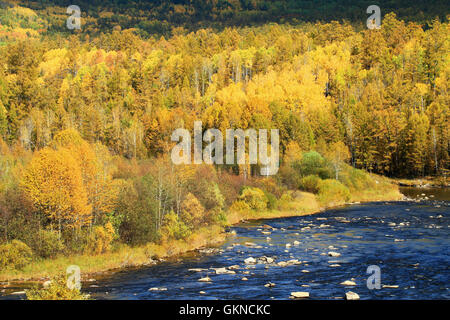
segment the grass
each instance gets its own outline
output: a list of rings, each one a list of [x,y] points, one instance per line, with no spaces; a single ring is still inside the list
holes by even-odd
[[[99,255],[83,255],[61,256],[55,259],[48,259],[35,261],[20,270],[0,270],[0,281],[24,281],[28,280],[41,281],[63,274],[69,265],[76,265],[80,267],[83,280],[95,274],[127,267],[145,266],[151,264],[153,259],[158,259],[176,256],[193,250],[223,242],[226,237],[223,227],[216,225],[201,228],[184,240],[172,240],[162,244],[151,243],[143,246],[131,247],[124,245],[120,245],[110,252]],[[253,220],[307,215],[317,213],[329,208],[345,204],[343,201],[324,204],[319,201],[316,195],[306,192],[296,191],[291,194],[291,200],[281,200],[278,209],[258,211],[249,210],[236,212],[227,212],[228,225],[233,225],[245,220]],[[378,182],[376,187],[363,191],[351,191],[350,202],[362,202],[400,200],[402,196],[397,185],[392,184],[389,179],[377,176]]]
[[[383,201],[401,200],[403,196],[400,192],[397,186],[393,180],[379,175],[371,174],[371,176],[376,183],[375,185],[370,188],[364,188],[355,190],[351,190],[350,195],[350,202],[360,202]]]
[[[295,216],[299,216],[311,214],[321,211],[321,208],[314,194],[306,192],[297,191],[292,194],[293,200],[282,204],[281,208],[272,210],[254,211],[250,210],[235,212],[229,212],[227,216],[228,222],[231,226],[245,220],[268,219]]]
[[[126,245],[121,245],[110,252],[98,255],[81,255],[61,256],[54,259],[44,259],[33,262],[20,270],[10,269],[0,271],[0,281],[22,281],[29,280],[42,281],[64,273],[69,265],[75,265],[79,266],[82,272],[82,277],[87,278],[96,273],[128,267],[148,265],[152,263],[152,258],[166,258],[190,251],[209,245],[223,241],[226,235],[221,227],[218,226],[202,227],[196,232],[190,235],[185,241],[179,240],[170,241],[159,245],[151,243],[147,245],[135,247],[130,247]]]

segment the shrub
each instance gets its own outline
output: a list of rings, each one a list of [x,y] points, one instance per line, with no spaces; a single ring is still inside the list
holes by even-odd
[[[217,207],[223,208],[224,203],[224,199],[217,185],[218,180],[216,171],[213,166],[209,165],[201,165],[196,168],[195,173],[189,181],[187,187],[193,195],[197,196],[196,197],[207,211],[208,211]]]
[[[349,189],[337,180],[330,179],[326,179],[321,182],[319,186],[319,190],[318,197],[320,202],[325,205],[329,205],[342,202],[347,202],[350,198],[350,194]]]
[[[290,189],[294,189],[298,187],[301,177],[299,171],[294,168],[295,165],[291,164],[284,164],[280,167],[278,176],[282,183],[285,185]]]
[[[234,202],[233,203],[230,207],[230,211],[240,212],[241,211],[247,211],[251,210],[250,206],[245,202],[240,200],[238,200]]]
[[[269,178],[264,178],[262,179],[255,179],[253,186],[259,188],[265,192],[271,194],[277,198],[275,199],[279,199],[281,196],[286,190],[286,188],[280,185],[275,179]]]
[[[318,175],[309,175],[303,178],[302,178],[300,182],[299,189],[309,192],[314,193],[318,193],[319,191],[319,186],[322,180],[321,179]]]
[[[264,192],[264,193],[268,201],[267,202],[267,208],[273,210],[271,209],[275,209],[277,204],[277,200],[276,196],[269,192],[265,191]]]
[[[290,205],[294,199],[292,195],[292,191],[288,191],[284,193],[283,193],[277,203],[277,208],[281,210],[289,209]]]
[[[23,190],[16,185],[15,184],[10,187],[0,184],[0,234],[6,239],[17,239],[22,241],[31,246],[35,242],[39,229],[39,225],[43,224],[42,215],[36,214],[36,210],[33,206],[32,202],[26,195]],[[1,187],[7,187],[7,189],[3,191]],[[2,168],[1,160],[0,158],[0,168]],[[0,177],[1,175],[2,169],[0,169]]]
[[[89,300],[89,295],[82,294],[78,288],[69,289],[67,286],[66,280],[63,276],[50,280],[50,284],[41,288],[36,287],[25,291],[27,300]]]
[[[43,258],[55,258],[59,254],[63,252],[65,248],[63,241],[59,237],[58,232],[54,231],[46,230],[42,230],[38,232],[36,240],[32,247],[33,251],[39,256]]]
[[[350,167],[346,172],[341,174],[341,179],[345,185],[352,189],[357,190],[375,188],[376,184],[369,174],[368,174],[362,170]]]
[[[301,160],[294,163],[293,166],[298,170],[299,170],[301,175],[304,176],[310,175],[317,174],[320,169],[324,167],[325,163],[325,160],[318,152],[314,151],[310,151],[305,153],[304,153]]]
[[[224,196],[225,200],[225,205],[229,207],[238,199],[240,190],[241,190],[244,184],[244,179],[240,176],[229,173],[223,170],[220,175],[220,185],[219,185],[221,192]]]
[[[144,252],[146,256],[153,260],[158,260],[166,256],[167,254],[163,246],[153,243],[148,243],[145,247]]]
[[[301,177],[305,177],[311,175],[318,175],[322,179],[329,179],[334,177],[334,173],[332,169],[325,159],[322,155],[315,151],[310,151],[305,153],[304,153],[300,161],[296,161],[292,163],[292,166],[298,173]]]
[[[158,236],[155,225],[156,206],[154,198],[149,192],[150,188],[145,185],[146,181],[143,179],[136,179],[135,183],[129,186],[123,190],[119,197],[119,201],[114,214],[120,218],[120,224],[119,228],[120,239],[124,242],[133,245],[145,244],[145,243],[158,240]]]
[[[85,248],[85,253],[94,254],[100,254],[109,251],[112,240],[113,241],[115,234],[114,228],[110,222],[108,222],[103,226],[95,226],[92,232],[88,238],[87,244]]]
[[[292,191],[288,191],[284,193],[283,194],[280,199],[280,201],[287,201],[285,202],[293,201]]]
[[[208,210],[213,210],[220,211],[224,208],[225,202],[225,200],[223,196],[217,183],[212,183],[214,184],[209,185],[204,196],[205,206]]]
[[[188,193],[181,205],[181,217],[184,223],[191,228],[195,226],[199,225],[204,222],[205,218],[205,212],[204,208],[198,200],[192,193]]]
[[[163,226],[161,229],[161,234],[164,239],[174,239],[178,240],[180,239],[184,239],[189,236],[191,232],[188,226],[179,218],[177,214],[172,211],[164,216],[164,221]]]
[[[216,225],[225,226],[227,225],[227,216],[225,212],[221,211],[218,213],[213,215],[211,218],[212,219],[211,222]]]
[[[32,256],[32,252],[31,248],[24,243],[18,240],[13,240],[10,242],[0,246],[0,269],[12,268],[16,269],[20,269],[27,265],[27,264],[31,262]]]
[[[335,174],[333,169],[328,165],[330,164],[325,164],[327,165],[323,167],[318,169],[317,171],[317,175],[322,179],[333,179],[335,178]]]
[[[239,198],[239,200],[241,200],[245,202],[251,209],[256,210],[262,210],[267,208],[268,200],[266,196],[262,190],[258,188],[248,187],[244,187]]]

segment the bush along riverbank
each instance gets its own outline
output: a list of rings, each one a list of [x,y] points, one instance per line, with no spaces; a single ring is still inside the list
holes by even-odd
[[[25,280],[44,280],[64,273],[69,264],[79,266],[84,277],[99,272],[131,266],[150,265],[159,260],[223,241],[225,227],[249,219],[261,219],[310,214],[352,202],[387,200],[396,200],[401,197],[397,186],[388,179],[348,166],[343,155],[328,151],[315,151],[301,152],[297,146],[291,144],[278,174],[272,177],[258,177],[251,173],[260,171],[250,166],[218,167],[207,165],[174,166],[169,159],[161,158],[138,161],[111,156],[101,145],[85,142],[76,131],[69,129],[55,136],[52,146],[28,155],[20,154],[20,162],[14,151],[4,146],[1,160],[11,168],[2,178],[1,208],[0,281]]]

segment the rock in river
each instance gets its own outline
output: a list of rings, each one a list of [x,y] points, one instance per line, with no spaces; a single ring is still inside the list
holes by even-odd
[[[256,264],[256,262],[257,262],[255,258],[251,257],[250,257],[244,260],[245,265],[246,264]]]
[[[265,256],[261,256],[263,257],[258,258],[258,263],[266,264],[270,264],[274,262],[274,259],[270,257]]]
[[[206,271],[209,269],[199,268],[192,268],[190,269],[187,270],[193,272],[199,272]]]
[[[305,298],[309,298],[309,292],[291,292],[291,294],[290,298],[292,299]]]
[[[397,288],[400,286],[396,285],[383,285],[382,288]]]
[[[346,286],[356,286],[356,283],[353,281],[347,280],[341,283],[339,284]]]
[[[346,292],[345,296],[346,300],[359,300],[360,298],[358,294],[354,292],[350,291],[348,292]]]
[[[337,252],[330,251],[329,253],[328,251],[328,255],[332,257],[339,257],[341,254]]]
[[[197,281],[201,282],[211,282],[211,279],[207,276],[208,277],[201,278]]]
[[[215,271],[216,274],[235,274],[236,272],[232,270],[228,270],[225,268],[216,268]]]

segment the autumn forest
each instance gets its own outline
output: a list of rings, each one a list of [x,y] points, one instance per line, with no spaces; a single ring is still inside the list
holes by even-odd
[[[203,237],[213,237],[232,222],[234,215],[252,215],[262,212],[300,211],[313,202],[318,208],[354,201],[374,200],[398,192],[388,178],[444,177],[449,173],[450,128],[449,124],[450,28],[447,16],[448,4],[433,12],[419,6],[416,12],[409,12],[405,6],[383,11],[381,29],[367,29],[365,7],[351,6],[348,16],[333,0],[336,16],[323,20],[310,5],[303,20],[299,5],[309,1],[217,1],[198,5],[197,1],[135,2],[111,1],[108,5],[80,3],[82,23],[81,30],[66,30],[65,25],[68,16],[65,1],[16,1],[0,3],[0,273],[35,272],[30,263],[76,254],[91,256],[117,252],[134,247],[145,248],[146,256],[157,257],[162,248],[173,241],[196,243]],[[175,165],[170,161],[171,133],[178,128],[193,130],[194,121],[202,121],[204,128],[278,129],[280,136],[280,170],[273,177],[260,177],[260,165]]]

